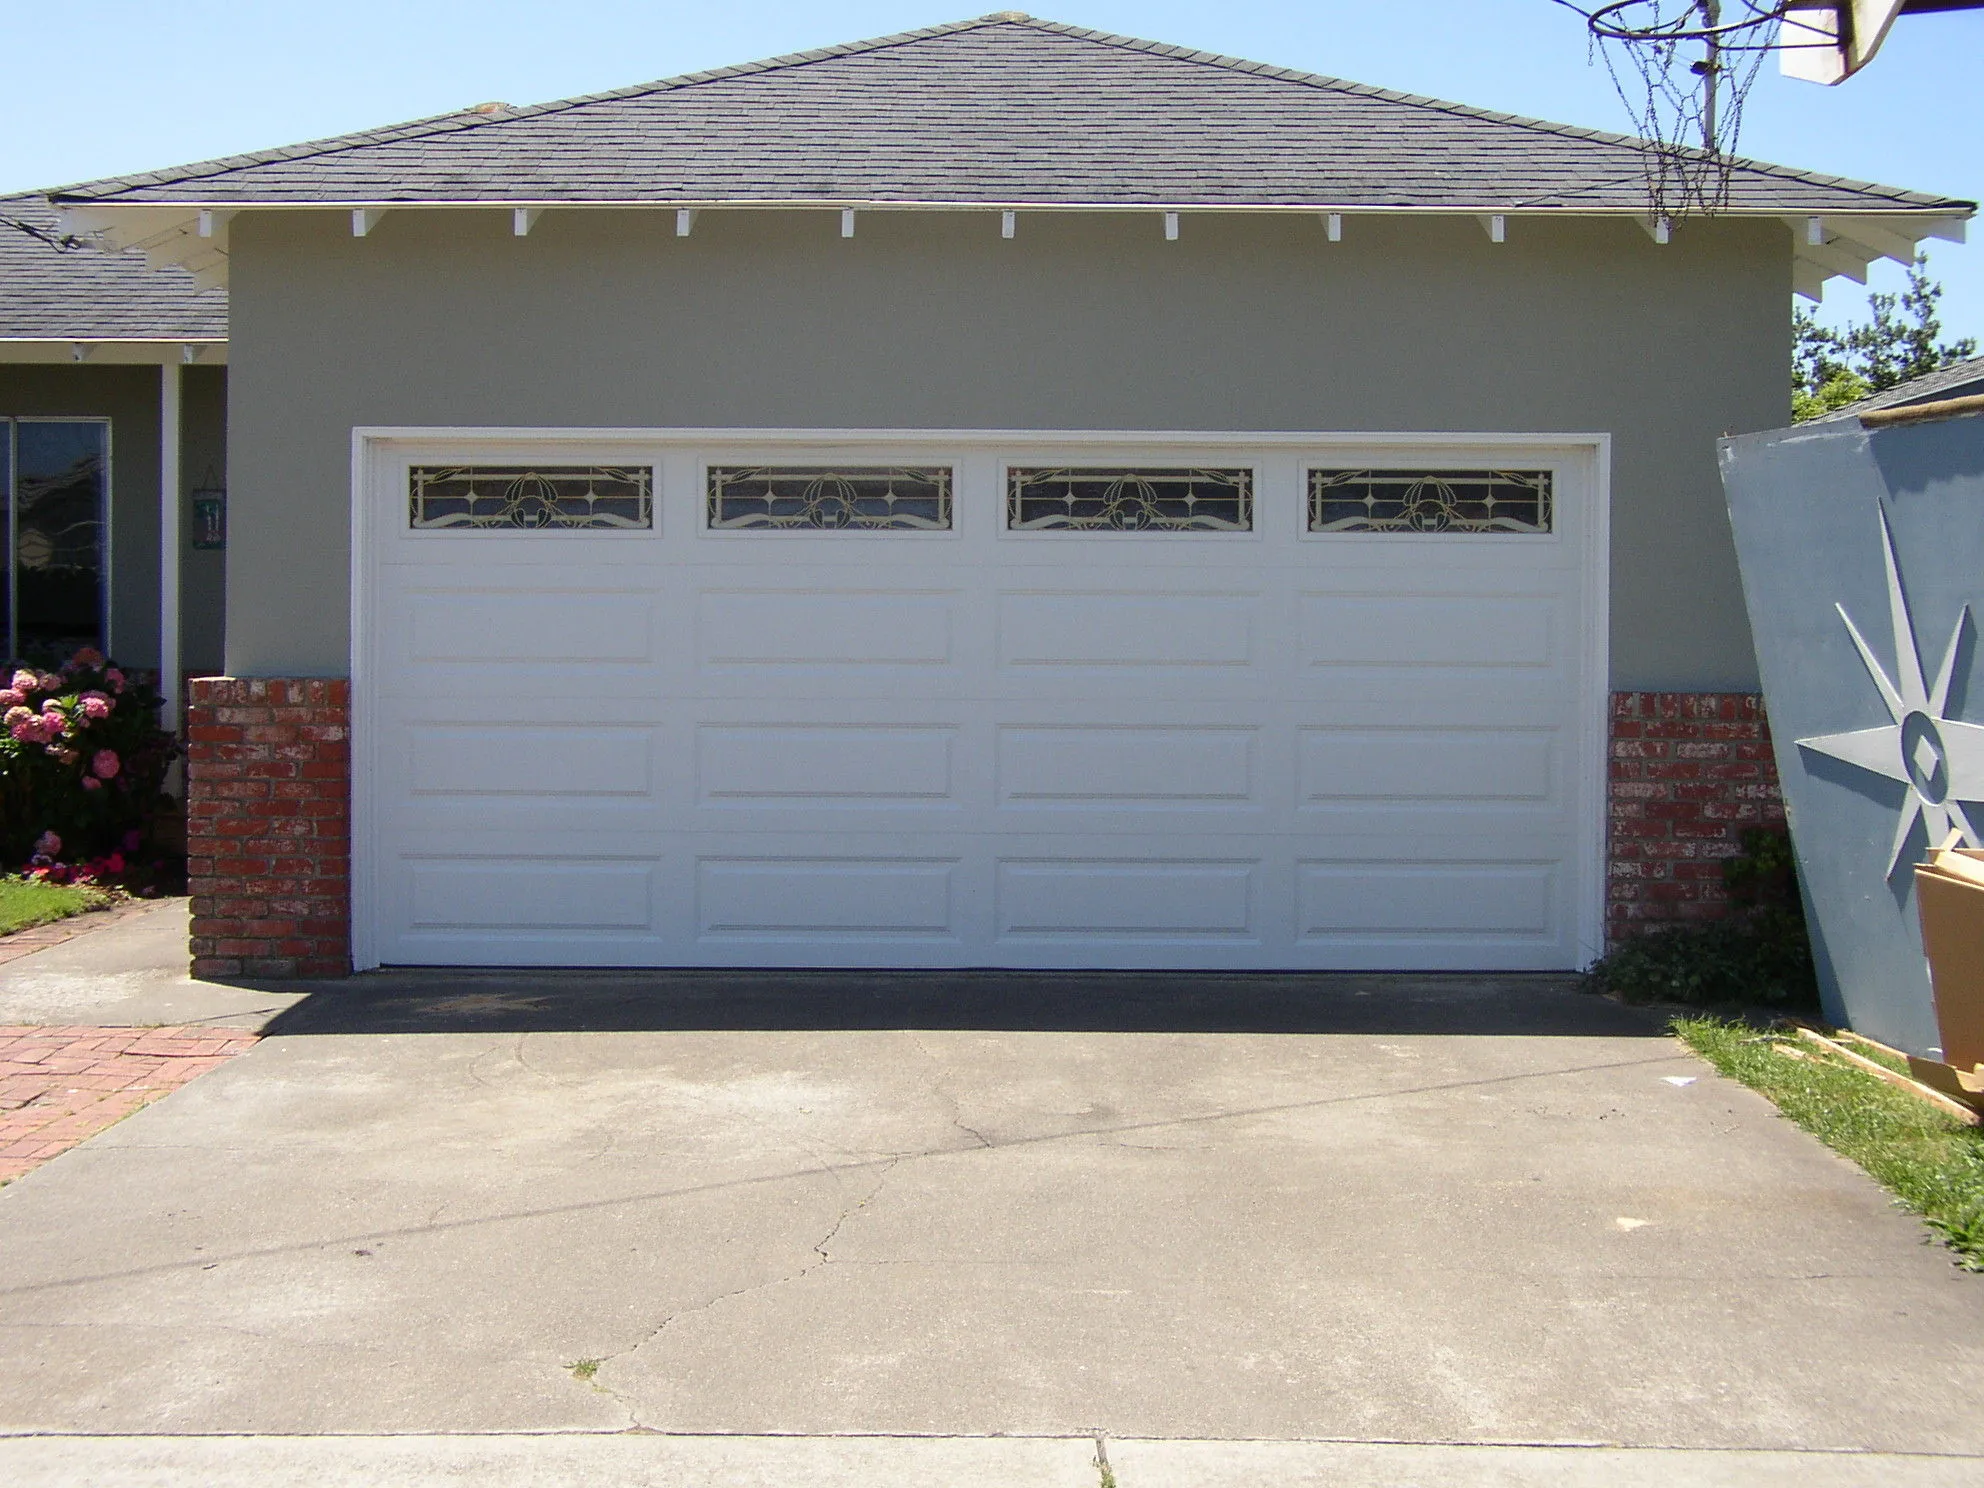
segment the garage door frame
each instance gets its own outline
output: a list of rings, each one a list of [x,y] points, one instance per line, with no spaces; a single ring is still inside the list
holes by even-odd
[[[352,429],[350,627],[352,816],[351,909],[353,965],[362,971],[381,964],[376,944],[378,731],[372,690],[378,669],[373,608],[377,598],[374,492],[402,446],[419,445],[424,458],[449,445],[473,450],[477,458],[547,452],[558,445],[600,453],[616,445],[656,447],[731,445],[818,452],[883,444],[908,449],[970,446],[1135,448],[1181,446],[1234,452],[1296,449],[1317,454],[1340,448],[1348,458],[1504,448],[1548,451],[1585,462],[1582,494],[1589,504],[1578,527],[1581,698],[1577,702],[1581,743],[1567,785],[1577,813],[1579,856],[1575,869],[1575,933],[1584,962],[1599,955],[1603,942],[1607,826],[1606,785],[1609,712],[1609,532],[1611,437],[1604,433],[1475,432],[1309,432],[1014,430],[362,426]]]

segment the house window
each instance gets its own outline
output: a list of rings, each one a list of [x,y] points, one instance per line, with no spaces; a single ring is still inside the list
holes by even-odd
[[[1253,471],[1246,469],[1083,467],[1014,468],[1008,470],[1007,523],[1009,530],[1112,533],[1241,532],[1253,530]]]
[[[1552,473],[1548,471],[1472,470],[1377,470],[1311,469],[1308,473],[1308,529],[1313,532],[1394,533],[1537,534],[1552,531]]]
[[[5,537],[0,577],[0,641],[8,656],[50,664],[83,646],[106,646],[106,618],[110,424],[98,419],[0,418],[0,533]]]
[[[409,471],[409,526],[416,530],[495,531],[544,530],[647,530],[653,525],[653,472],[651,467],[541,466],[413,466]]]
[[[952,528],[952,470],[948,467],[713,466],[708,469],[707,518],[710,530],[867,531],[946,531]]]

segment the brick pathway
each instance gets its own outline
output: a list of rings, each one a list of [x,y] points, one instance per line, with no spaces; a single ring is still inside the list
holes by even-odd
[[[248,1032],[190,1027],[132,1028],[0,1026],[0,1183],[15,1178],[250,1047],[259,1036]]]

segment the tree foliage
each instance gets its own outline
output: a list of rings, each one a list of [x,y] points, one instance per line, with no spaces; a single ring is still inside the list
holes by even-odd
[[[1850,321],[1843,330],[1823,326],[1801,307],[1794,309],[1793,415],[1800,422],[1817,417],[1870,395],[1976,355],[1977,343],[1973,337],[1944,342],[1937,305],[1944,291],[1927,275],[1928,255],[1919,253],[1908,271],[1907,286],[1901,293],[1872,293],[1868,298],[1870,321]]]

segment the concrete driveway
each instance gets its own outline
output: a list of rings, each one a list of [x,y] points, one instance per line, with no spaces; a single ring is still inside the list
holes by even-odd
[[[1087,1483],[1096,1434],[1113,1443],[1120,1483],[1367,1482],[1344,1462],[1320,1476],[1257,1454],[1305,1443],[1599,1444],[1703,1452],[1733,1473],[1665,1481],[1776,1481],[1728,1452],[1932,1454],[1883,1464],[1885,1481],[1938,1481],[1984,1447],[1984,1279],[1961,1273],[1875,1185],[1660,1034],[1661,1020],[1579,995],[1558,978],[436,973],[374,976],[326,990],[280,1015],[258,1047],[0,1192],[0,1431],[17,1433],[446,1435],[517,1432],[1054,1439],[1079,1445]],[[1783,1457],[1787,1480],[1852,1482],[1870,1458]],[[1590,1457],[1591,1477],[1484,1476],[1478,1481],[1642,1481]],[[763,1481],[814,1482],[792,1463]],[[1395,1464],[1367,1481],[1421,1481]]]

